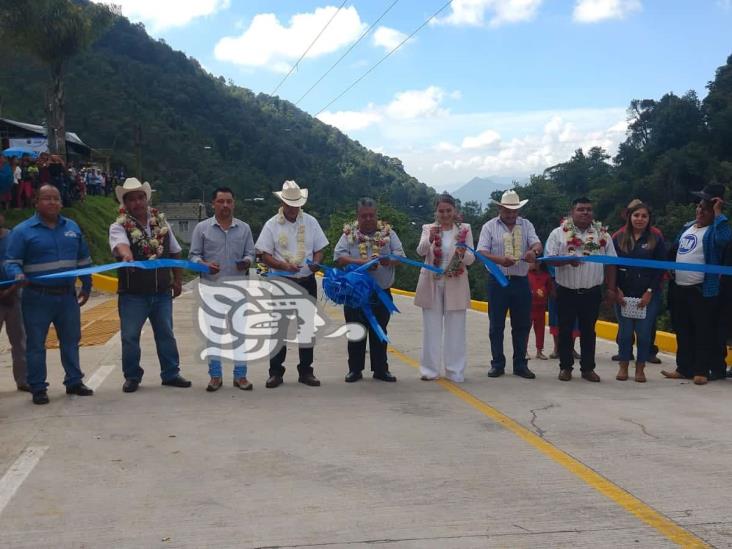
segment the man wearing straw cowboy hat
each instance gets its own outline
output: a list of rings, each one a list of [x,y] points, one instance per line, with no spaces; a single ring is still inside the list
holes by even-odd
[[[182,274],[181,269],[173,269],[165,268],[147,270],[130,268],[119,270],[118,285],[118,304],[121,328],[122,352],[122,366],[125,379],[123,391],[129,393],[137,391],[145,371],[140,367],[140,338],[143,325],[149,318],[154,334],[157,353],[160,362],[162,385],[178,387],[191,387],[191,382],[180,376],[179,353],[173,332],[172,299],[180,295]],[[180,257],[181,248],[163,215],[154,208],[149,208],[151,189],[149,183],[141,183],[137,178],[129,178],[114,190],[121,205],[120,215],[109,228],[109,244],[114,256],[123,261],[144,261],[153,259],[172,258],[176,259]]]
[[[271,269],[285,274],[288,279],[304,288],[313,298],[317,298],[317,286],[314,273],[318,268],[314,265],[307,265],[307,259],[317,264],[322,261],[324,247],[328,246],[328,241],[317,220],[312,216],[303,212],[301,208],[308,200],[308,189],[300,188],[295,181],[289,180],[284,182],[282,190],[273,193],[282,202],[278,213],[266,222],[255,245],[256,250],[262,253],[262,261]],[[320,382],[313,374],[313,346],[299,346],[298,382],[311,386],[319,386]],[[266,383],[266,388],[274,388],[282,384],[285,370],[283,365],[286,357],[286,346],[282,345],[281,349],[270,360],[269,377]]]
[[[485,223],[482,228],[477,248],[480,253],[497,264],[508,279],[508,286],[504,288],[489,273],[487,286],[489,309],[489,333],[492,357],[488,377],[499,377],[504,374],[506,362],[503,346],[506,314],[510,310],[513,351],[513,374],[528,379],[535,379],[535,374],[528,368],[526,352],[531,324],[531,294],[527,276],[528,272],[528,263],[533,263],[542,251],[542,246],[532,222],[518,215],[519,211],[529,200],[520,200],[516,191],[509,190],[503,193],[500,202],[492,200],[499,208],[499,215]]]

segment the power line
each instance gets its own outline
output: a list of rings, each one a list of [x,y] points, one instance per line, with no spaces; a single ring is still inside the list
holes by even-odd
[[[415,35],[433,19],[437,16],[453,2],[453,0],[449,0],[444,4],[407,37],[383,57],[350,85],[341,93],[315,114],[316,117],[328,108],[342,97],[382,63],[400,48],[405,43]]]
[[[371,31],[379,22],[400,0],[394,0],[386,9],[358,39],[314,84],[295,102],[296,106],[341,62]]]
[[[327,22],[297,61],[291,68],[290,70],[283,78],[275,88],[270,95],[274,95],[298,66],[299,64],[307,54],[331,23],[338,14],[347,1],[348,0],[343,0],[343,1],[331,18]]]

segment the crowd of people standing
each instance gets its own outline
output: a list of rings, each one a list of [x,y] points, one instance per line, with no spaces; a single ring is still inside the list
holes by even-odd
[[[628,205],[625,225],[613,235],[594,218],[592,201],[585,196],[574,199],[569,213],[542,244],[531,221],[519,215],[526,202],[512,189],[495,202],[499,214],[483,224],[475,250],[471,227],[461,221],[456,201],[447,193],[437,197],[434,223],[424,225],[416,251],[434,270],[422,268],[414,300],[423,316],[420,374],[424,382],[444,377],[456,383],[464,382],[467,363],[466,312],[471,302],[467,272],[477,259],[486,264],[491,358],[488,377],[503,377],[509,360],[504,350],[505,319],[510,314],[513,374],[529,380],[537,377],[529,367],[527,348],[532,324],[542,337],[537,339],[537,359],[548,359],[543,353],[543,322],[547,305],[557,334],[558,380],[570,382],[577,358],[582,379],[597,383],[595,326],[603,297],[614,307],[618,321],[618,381],[627,381],[635,343],[635,382],[646,382],[645,365],[651,355],[656,318],[661,307],[664,279],[669,275],[669,305],[678,343],[675,369],[661,372],[669,379],[692,379],[697,386],[725,376],[727,310],[722,304],[732,293],[720,275],[705,271],[706,266],[732,263],[732,231],[723,212],[724,187],[712,183],[697,193],[696,218],[687,223],[669,245],[653,225],[651,207],[636,199]],[[60,215],[63,194],[55,184],[45,182],[37,190],[35,215],[0,236],[5,275],[13,283],[0,291],[0,322],[6,322],[13,347],[14,371],[19,390],[31,391],[34,404],[48,403],[45,340],[50,324],[57,328],[67,393],[88,397],[94,392],[84,384],[79,358],[80,324],[79,310],[89,298],[91,277],[82,275],[80,291],[75,289],[75,276],[39,279],[91,265],[86,239],[76,223]],[[269,268],[315,299],[319,290],[314,275],[329,243],[317,219],[303,211],[309,191],[288,180],[276,194],[280,207],[255,240],[248,224],[234,216],[235,196],[231,188],[219,187],[212,194],[214,216],[197,224],[188,259],[206,266],[205,282],[244,278],[258,253]],[[152,326],[164,386],[191,387],[180,371],[180,357],[173,328],[173,300],[182,292],[182,274],[179,268],[134,269],[120,269],[118,307],[121,326],[123,392],[137,392],[144,375],[140,337],[146,319]],[[150,206],[151,186],[130,177],[114,191],[121,206],[119,216],[109,228],[109,247],[121,262],[181,258],[182,249],[161,211]],[[406,255],[396,231],[379,217],[376,202],[366,197],[357,203],[357,218],[344,226],[332,258],[339,267],[365,266],[379,291],[389,293],[398,259]],[[360,309],[344,308],[345,321],[363,324],[367,335],[363,341],[348,341],[347,384],[363,379],[367,341],[374,380],[397,382],[389,367],[386,342]],[[298,346],[298,382],[313,387],[321,385],[315,374],[313,344]],[[284,383],[286,347],[283,343],[270,355],[267,388],[274,389]],[[246,361],[234,355],[233,384],[241,390],[251,390]],[[224,382],[221,360],[209,360],[209,393],[219,390]],[[390,315],[372,295],[375,322],[386,334]],[[687,264],[664,272],[646,262],[664,259]],[[581,342],[579,355],[574,348],[575,337]],[[593,258],[617,258],[610,261],[586,261]],[[489,266],[498,266],[501,278]]]

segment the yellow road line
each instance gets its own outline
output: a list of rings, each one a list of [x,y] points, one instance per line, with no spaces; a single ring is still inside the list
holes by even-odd
[[[472,407],[513,433],[578,477],[600,493],[613,501],[621,507],[658,531],[669,540],[683,547],[703,548],[710,547],[704,541],[680,526],[625,490],[571,456],[535,434],[512,419],[450,381],[441,379],[437,383]],[[420,363],[390,346],[389,352],[411,367],[418,368]]]

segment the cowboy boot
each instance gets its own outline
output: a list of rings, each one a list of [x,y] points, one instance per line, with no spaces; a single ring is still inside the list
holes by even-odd
[[[635,381],[638,382],[642,382],[640,383],[646,382],[646,377],[644,372],[645,364],[646,363],[640,362],[636,362],[635,375]]]

